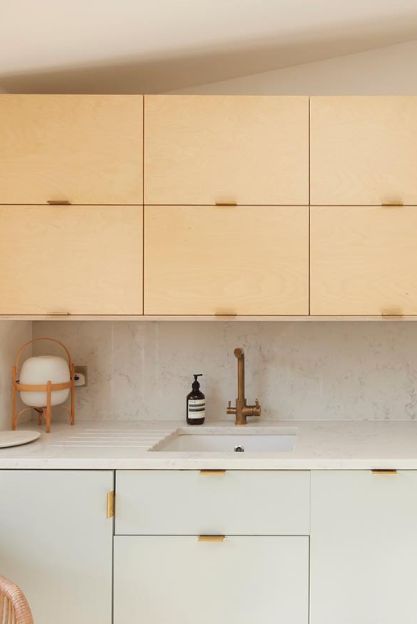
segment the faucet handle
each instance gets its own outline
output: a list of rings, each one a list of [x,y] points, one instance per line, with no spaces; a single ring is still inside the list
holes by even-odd
[[[230,399],[228,402],[228,405],[226,411],[227,414],[236,414],[236,407],[232,407],[232,403]]]

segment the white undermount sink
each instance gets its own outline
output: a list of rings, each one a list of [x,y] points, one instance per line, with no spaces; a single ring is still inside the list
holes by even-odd
[[[297,434],[293,431],[281,431],[275,427],[268,430],[264,428],[231,428],[212,428],[199,432],[195,432],[188,429],[180,429],[154,446],[151,451],[206,453],[265,453],[288,452],[293,450]]]

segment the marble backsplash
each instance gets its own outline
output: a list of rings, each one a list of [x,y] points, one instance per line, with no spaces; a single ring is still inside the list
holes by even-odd
[[[128,420],[180,419],[185,417],[185,397],[190,390],[193,373],[203,373],[202,390],[206,395],[208,421],[225,420],[225,407],[228,400],[236,397],[236,361],[233,355],[234,346],[244,347],[246,355],[246,396],[251,403],[257,396],[262,404],[264,418],[292,420],[352,419],[413,420],[417,419],[417,323],[407,322],[103,322],[54,322],[33,322],[33,337],[44,335],[59,338],[70,348],[76,364],[88,366],[88,387],[79,389],[77,399],[77,416],[79,420],[100,420],[105,419]]]

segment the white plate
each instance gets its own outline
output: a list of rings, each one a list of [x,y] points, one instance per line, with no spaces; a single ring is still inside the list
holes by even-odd
[[[34,431],[26,431],[22,430],[20,431],[0,431],[0,448],[3,448],[17,446],[27,444],[36,440],[40,437],[41,433]]]

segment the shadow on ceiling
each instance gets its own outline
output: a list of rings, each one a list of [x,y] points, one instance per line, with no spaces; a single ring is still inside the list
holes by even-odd
[[[162,58],[115,60],[77,67],[64,67],[47,70],[0,76],[0,84],[7,92],[16,93],[152,93],[185,90],[189,87],[282,68],[413,40],[417,38],[417,8],[414,14],[369,23],[349,24],[309,33],[299,33],[289,41],[277,37],[266,40],[253,40],[241,46],[235,44],[212,49],[188,51]]]

